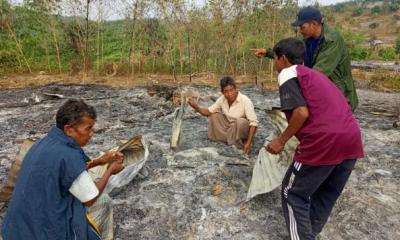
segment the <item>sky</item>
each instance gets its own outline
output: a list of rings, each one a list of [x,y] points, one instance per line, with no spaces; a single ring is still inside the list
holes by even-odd
[[[318,2],[322,5],[329,5],[337,3],[349,1],[347,0],[319,0]],[[314,3],[317,1],[304,0],[300,0],[299,2],[302,6],[307,5],[309,5]]]
[[[126,6],[121,5],[121,9],[117,9],[119,8],[115,6],[117,5],[109,6],[107,8],[107,3],[104,9],[104,15],[103,17],[108,20],[121,19],[125,18],[124,17],[124,13],[122,12],[126,12]],[[329,5],[341,2],[345,2],[350,0],[299,0],[299,5],[302,6],[306,6],[315,4],[317,2],[322,5]],[[206,0],[185,0],[190,3],[194,3],[196,5],[203,5]],[[96,12],[89,17],[92,19],[97,19],[96,7],[97,6],[93,6],[93,12]],[[24,0],[11,0],[12,3],[17,4],[21,4]],[[129,0],[125,1],[129,3]],[[103,2],[107,2],[109,1],[105,1]],[[67,14],[65,15],[69,15],[71,14]]]

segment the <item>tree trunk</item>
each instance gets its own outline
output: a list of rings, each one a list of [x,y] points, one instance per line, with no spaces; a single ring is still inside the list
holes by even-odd
[[[10,22],[6,22],[7,29],[8,29],[17,47],[19,53],[26,65],[29,71],[29,73],[32,73],[30,65],[27,60],[23,52],[22,46],[21,45],[15,33],[11,27],[9,23]]]
[[[87,77],[88,75],[89,65],[88,67],[89,61],[89,20],[90,2],[92,0],[87,0],[86,9],[86,25],[85,40],[85,44],[84,61],[84,76]]]

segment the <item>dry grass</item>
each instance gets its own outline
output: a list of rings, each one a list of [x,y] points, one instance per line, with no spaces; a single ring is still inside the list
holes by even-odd
[[[124,88],[138,86],[145,86],[163,84],[173,85],[186,84],[204,85],[218,87],[219,80],[223,75],[219,75],[202,73],[192,75],[192,79],[191,83],[188,75],[183,75],[174,77],[173,75],[149,74],[150,75],[137,75],[133,77],[112,76],[114,77],[94,76],[85,77],[83,76],[72,76],[63,74],[59,75],[40,75],[42,74],[11,75],[0,77],[0,88],[22,88],[46,85],[55,83],[64,84],[92,84],[105,85],[120,88],[118,87]],[[256,85],[265,89],[273,90],[277,90],[277,82],[268,80],[259,76],[256,83],[255,76],[247,75],[245,76],[235,76],[238,86],[247,86]]]
[[[219,79],[223,76],[210,73],[199,73],[192,75],[191,83],[188,75],[177,76],[156,74],[140,75],[135,75],[134,77],[116,76],[111,77],[99,76],[91,76],[87,77],[79,76],[72,76],[64,74],[58,75],[28,74],[20,74],[16,75],[0,76],[0,88],[22,88],[39,86],[56,83],[63,84],[92,84],[105,85],[120,88],[126,88],[138,86],[142,86],[161,85],[165,84],[170,85],[190,84],[212,86],[218,88]],[[400,91],[400,72],[368,72],[357,69],[353,69],[353,77],[358,80],[364,81],[368,81],[368,86],[373,89],[380,91]],[[259,89],[268,90],[278,90],[277,80],[275,74],[272,80],[266,75],[257,76],[253,75],[234,76],[239,87],[258,86]]]
[[[400,72],[386,71],[382,71],[370,72],[364,71],[357,69],[353,69],[352,74],[353,72],[353,77],[358,80],[364,81],[368,81],[368,87],[375,90],[385,92],[400,91]]]

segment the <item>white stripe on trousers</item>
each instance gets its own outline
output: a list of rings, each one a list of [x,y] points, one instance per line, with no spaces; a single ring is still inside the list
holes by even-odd
[[[290,232],[291,240],[298,240],[300,239],[297,231],[297,226],[296,221],[294,216],[293,211],[290,205],[288,204],[287,204],[289,215],[289,220]]]
[[[298,171],[299,171],[302,165],[302,163],[296,162],[294,162],[294,168]]]
[[[296,219],[295,219],[292,207],[287,203],[288,210],[289,216],[289,225],[291,240],[298,240],[300,239],[297,231],[297,226]],[[292,172],[289,182],[289,184],[285,189],[284,193],[286,197],[289,190],[292,186],[292,184],[294,181],[295,176]],[[296,162],[294,162],[294,168],[298,171],[299,171],[302,165],[302,163]]]

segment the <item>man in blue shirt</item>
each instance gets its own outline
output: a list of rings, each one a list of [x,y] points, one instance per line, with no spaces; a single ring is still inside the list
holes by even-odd
[[[88,105],[81,100],[68,100],[58,111],[56,115],[56,127],[52,128],[46,136],[33,145],[24,158],[13,194],[2,228],[2,235],[4,240],[10,240],[35,239],[42,240],[46,239],[63,240],[75,239],[84,240],[100,239],[100,233],[90,225],[86,217],[87,211],[85,207],[91,206],[104,190],[110,176],[119,172],[123,169],[122,154],[117,152],[108,152],[99,158],[91,161],[85,154],[81,147],[86,145],[92,136],[96,117],[96,113],[93,107]],[[94,166],[108,164],[110,165],[100,180],[94,183],[86,170]]]

